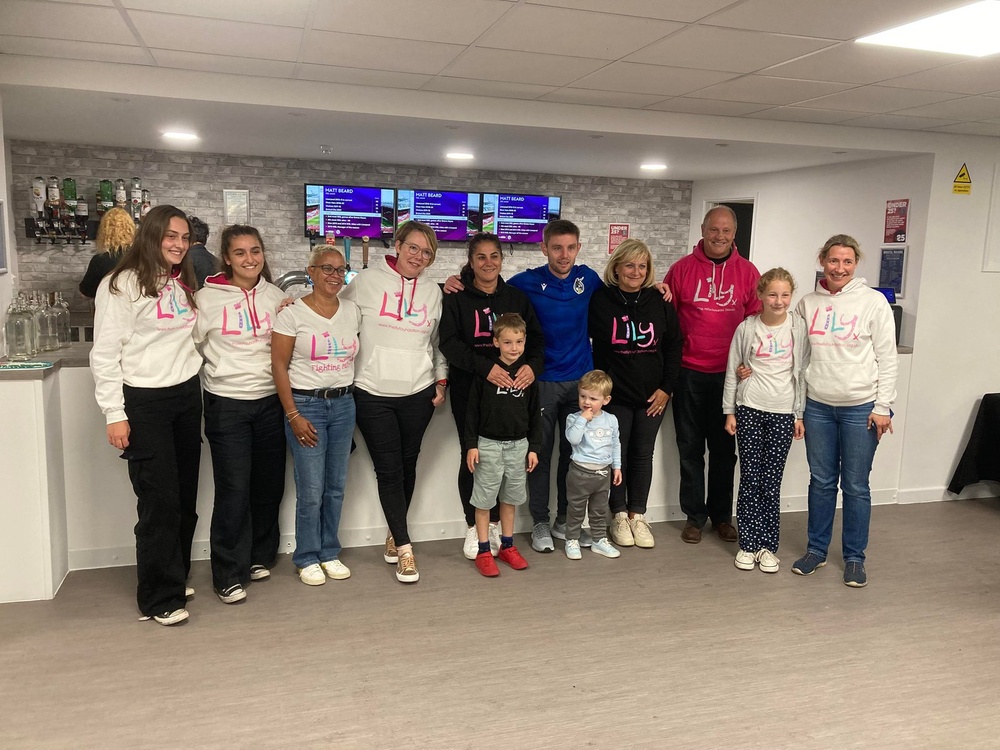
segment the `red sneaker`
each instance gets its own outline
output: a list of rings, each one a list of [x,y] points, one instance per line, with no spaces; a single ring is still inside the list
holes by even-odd
[[[488,552],[478,553],[475,560],[475,564],[480,573],[484,576],[489,577],[495,577],[499,576],[500,572],[493,557],[491,552],[487,551]]]
[[[505,548],[501,548],[498,554],[498,559],[506,563],[512,568],[516,570],[522,570],[528,568],[529,564],[519,552],[515,546]]]

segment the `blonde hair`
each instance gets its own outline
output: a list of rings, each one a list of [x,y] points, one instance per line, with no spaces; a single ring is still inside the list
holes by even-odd
[[[99,253],[117,252],[128,249],[133,243],[136,232],[136,223],[127,211],[116,207],[108,210],[101,219],[96,236],[96,247]]]
[[[793,293],[796,291],[796,284],[791,274],[785,269],[781,267],[775,267],[762,274],[757,284],[757,294],[761,296],[772,282],[779,281],[788,283]]]
[[[851,248],[854,252],[856,263],[861,261],[862,255],[858,241],[849,235],[843,234],[839,234],[833,236],[826,241],[818,256],[820,264],[824,263],[830,251],[833,247],[839,246]]]
[[[504,313],[497,318],[493,325],[493,336],[495,339],[505,332],[509,332],[526,334],[526,323],[522,317],[517,313]]]
[[[616,287],[620,284],[617,269],[622,264],[632,262],[645,261],[647,265],[646,275],[641,288],[652,287],[656,283],[652,256],[648,247],[643,241],[629,238],[623,241],[615,250],[613,254],[609,259],[603,274],[604,283],[608,286]]]
[[[395,235],[395,243],[405,242],[411,233],[418,232],[422,234],[427,241],[432,256],[428,263],[428,267],[435,262],[438,247],[437,240],[434,230],[428,225],[421,222],[411,220],[400,226]]]
[[[584,374],[580,379],[578,383],[578,390],[590,390],[599,392],[605,397],[611,396],[613,382],[609,375],[604,371],[595,369]]]
[[[346,261],[344,254],[333,245],[317,245],[310,254],[308,265],[310,266],[319,265],[318,261],[325,255],[331,253],[335,253]]]

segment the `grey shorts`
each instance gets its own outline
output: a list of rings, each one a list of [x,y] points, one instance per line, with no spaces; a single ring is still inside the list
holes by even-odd
[[[474,487],[471,499],[471,506],[482,509],[494,508],[498,500],[503,503],[516,506],[524,504],[527,500],[526,483],[526,460],[528,444],[527,439],[511,441],[497,441],[480,436],[478,440],[479,460],[474,473]]]

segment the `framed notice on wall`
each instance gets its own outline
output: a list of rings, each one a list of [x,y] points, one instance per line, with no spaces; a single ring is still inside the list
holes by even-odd
[[[893,288],[897,299],[904,298],[905,266],[907,249],[907,245],[897,246],[881,247],[879,282],[878,287]]]
[[[623,241],[629,237],[630,224],[624,223],[615,223],[609,225],[608,255],[613,254],[615,250]]]
[[[910,199],[887,200],[885,216],[884,233],[884,243],[907,243],[908,208]]]
[[[249,190],[233,189],[224,189],[224,204],[223,223],[227,226],[235,224],[249,224]]]

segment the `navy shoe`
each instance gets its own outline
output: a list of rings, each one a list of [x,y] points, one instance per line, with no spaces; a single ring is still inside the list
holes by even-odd
[[[860,588],[867,585],[867,578],[863,562],[853,561],[845,562],[844,578],[843,578],[845,585],[855,588]]]
[[[792,571],[797,574],[805,576],[812,575],[817,569],[826,565],[827,563],[826,559],[813,552],[807,552],[804,556],[795,562],[792,567]]]

